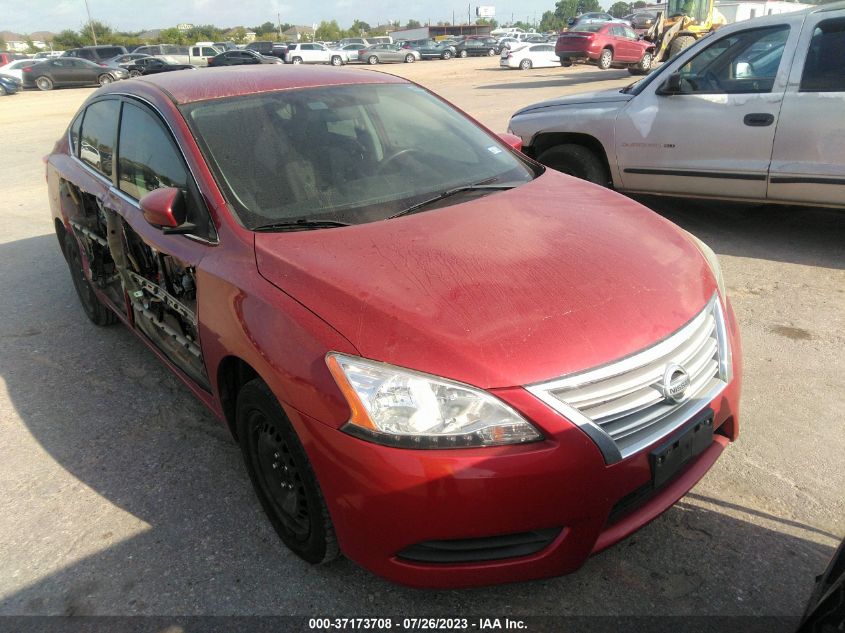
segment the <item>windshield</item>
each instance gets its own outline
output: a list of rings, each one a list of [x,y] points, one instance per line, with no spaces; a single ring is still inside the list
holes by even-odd
[[[669,0],[668,5],[667,16],[671,18],[680,15],[688,16],[700,24],[706,23],[708,14],[709,4],[709,0]]]
[[[452,108],[419,87],[405,84],[360,84],[263,93],[195,103],[182,109],[216,178],[244,226],[251,229],[269,224],[302,220],[329,221],[356,224],[385,219],[439,193],[478,182],[519,184],[532,180],[537,174],[499,141]]]

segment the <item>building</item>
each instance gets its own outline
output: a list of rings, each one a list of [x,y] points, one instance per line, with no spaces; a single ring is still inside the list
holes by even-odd
[[[468,25],[456,25],[444,26],[430,25],[417,28],[391,31],[389,34],[394,41],[402,40],[434,39],[462,35],[466,35],[489,36],[493,27],[490,25],[479,25],[472,24]]]
[[[802,10],[813,5],[781,0],[731,0],[723,1],[717,0],[716,7],[722,13],[729,23],[741,21],[767,15],[772,15]]]

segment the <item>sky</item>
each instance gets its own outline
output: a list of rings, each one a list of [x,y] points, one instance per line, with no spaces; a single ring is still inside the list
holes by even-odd
[[[356,19],[360,19],[372,25],[397,20],[405,23],[409,18],[424,22],[452,21],[453,11],[457,22],[466,22],[468,4],[454,0],[323,0],[314,3],[273,0],[144,0],[140,2],[109,0],[88,0],[92,18],[109,24],[114,30],[131,31],[172,27],[179,23],[213,24],[219,27],[254,26],[270,21],[275,23],[279,14],[283,23],[308,25],[334,19],[345,29]],[[25,34],[37,31],[57,32],[67,28],[78,30],[87,20],[85,0],[0,0],[0,29]],[[554,10],[554,0],[510,0],[499,5],[494,1],[485,3],[496,8],[496,19],[500,22],[515,20],[538,21],[545,10]],[[470,5],[473,18],[478,1]]]

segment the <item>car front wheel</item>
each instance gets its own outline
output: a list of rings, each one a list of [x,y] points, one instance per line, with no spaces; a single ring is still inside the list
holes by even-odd
[[[336,66],[341,66],[343,62],[340,56],[332,56],[331,61],[331,65]]]
[[[266,384],[258,378],[243,386],[237,396],[236,411],[237,433],[246,467],[256,493],[272,525],[285,545],[299,557],[312,564],[324,563],[336,558],[339,552],[331,519],[318,483],[302,444],[284,411]]]
[[[606,167],[601,159],[590,148],[576,144],[562,144],[550,148],[540,153],[536,160],[548,167],[569,175],[604,186],[609,186],[609,177]]]
[[[442,59],[447,60],[451,59],[452,55],[453,54],[449,51],[444,51],[442,54]]]
[[[613,60],[613,54],[611,49],[605,47],[602,51],[597,63],[598,68],[602,70],[606,70],[610,68]]]
[[[65,233],[63,243],[65,256],[75,289],[86,316],[95,324],[99,326],[107,326],[118,322],[117,316],[108,308],[100,302],[86,276],[78,243],[73,233]]]
[[[405,63],[413,63],[415,60],[415,58],[413,54],[407,54],[404,59]]]
[[[109,84],[114,81],[113,77],[109,74],[105,73],[98,77],[98,82],[100,86],[104,86]]]
[[[302,64],[302,58],[297,56],[298,57],[293,57],[292,62],[294,64]]]
[[[373,65],[377,65],[379,60],[378,60],[377,56],[373,55],[371,55],[367,60],[368,64]]]
[[[650,71],[653,60],[652,52],[645,52],[639,63],[628,68],[629,73],[633,75],[642,75],[646,74]]]
[[[532,68],[532,64],[531,60],[527,59],[523,59],[520,63],[519,68],[522,70],[529,70]]]
[[[54,85],[52,80],[49,77],[43,76],[37,78],[35,83],[38,88],[43,91],[48,91],[53,89]]]

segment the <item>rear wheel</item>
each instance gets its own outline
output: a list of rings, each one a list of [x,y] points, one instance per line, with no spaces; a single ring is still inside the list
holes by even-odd
[[[487,54],[488,56],[492,56],[496,55],[496,50],[492,48],[489,48]]]
[[[1,85],[0,86],[0,96],[5,96],[7,93],[6,89]]]
[[[613,53],[611,49],[605,47],[602,51],[597,63],[598,68],[602,70],[606,70],[610,68],[613,60]]]
[[[406,64],[407,63],[412,63],[416,60],[415,59],[414,55],[409,53],[409,54],[406,55],[404,60]]]
[[[609,185],[609,177],[605,166],[600,158],[590,149],[582,145],[574,144],[563,144],[545,150],[537,157],[538,161],[547,166],[560,172],[604,186]]]
[[[294,57],[293,56],[292,63],[295,64],[302,64],[302,58],[298,56]]]
[[[466,58],[468,55],[467,51],[464,49],[458,52],[458,56],[462,58]]]
[[[690,46],[696,41],[695,37],[687,35],[682,35],[674,38],[670,44],[669,49],[669,57],[672,58]]]
[[[629,73],[633,75],[642,75],[646,74],[650,71],[653,60],[652,52],[645,52],[639,63],[634,66],[630,66],[628,69]]]
[[[263,381],[256,379],[243,386],[237,397],[236,412],[237,431],[246,467],[256,493],[271,523],[285,545],[298,556],[312,564],[327,562],[337,557],[339,552],[331,520],[317,480],[304,449],[292,425],[275,397]]]
[[[67,233],[64,237],[64,252],[75,289],[86,316],[94,323],[99,326],[107,326],[115,323],[119,320],[114,313],[99,301],[85,274],[78,243],[73,234]]]
[[[560,65],[563,67],[570,67],[574,64],[573,63],[569,61],[565,61],[561,60]]]
[[[523,59],[520,63],[519,68],[522,70],[528,70],[532,68],[532,64],[531,60],[527,59]]]
[[[377,57],[378,56],[372,55],[367,59],[368,64],[373,65],[378,64],[379,61]]]
[[[41,76],[36,79],[35,83],[38,88],[43,91],[47,91],[52,90],[54,86],[53,82],[50,78],[45,76]]]
[[[339,56],[332,56],[331,59],[331,65],[336,66],[341,66],[343,62],[341,57]]]

